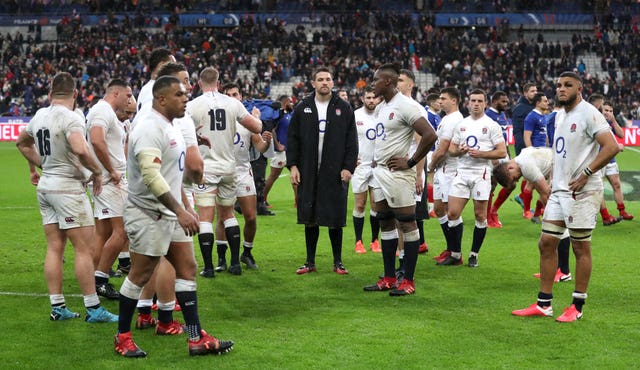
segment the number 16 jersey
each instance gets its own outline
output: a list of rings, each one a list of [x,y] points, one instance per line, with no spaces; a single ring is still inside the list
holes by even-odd
[[[76,154],[74,154],[68,141],[69,136],[75,131],[80,132],[84,137],[85,131],[85,124],[78,114],[61,105],[53,105],[38,110],[26,127],[27,133],[34,139],[36,148],[41,159],[42,176],[38,184],[38,190],[73,191],[85,191],[82,182],[85,178],[82,167]]]

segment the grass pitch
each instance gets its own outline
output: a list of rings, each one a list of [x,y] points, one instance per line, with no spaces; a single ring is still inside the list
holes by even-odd
[[[509,312],[534,303],[539,286],[532,274],[538,271],[537,241],[541,227],[521,218],[521,208],[510,200],[499,211],[504,229],[489,229],[479,260],[480,268],[437,267],[431,257],[442,251],[445,242],[436,219],[424,222],[430,253],[420,256],[416,276],[416,294],[408,297],[390,297],[386,294],[362,292],[362,286],[375,282],[383,267],[380,254],[356,255],[353,251],[353,230],[349,215],[344,240],[344,262],[351,273],[343,277],[332,273],[331,252],[326,228],[322,228],[317,257],[318,273],[297,276],[294,271],[305,259],[303,228],[296,224],[291,191],[287,176],[278,180],[269,199],[277,216],[259,218],[254,253],[260,270],[245,270],[240,277],[221,272],[214,280],[197,277],[200,315],[204,328],[218,337],[236,341],[235,350],[223,357],[188,357],[185,337],[156,337],[151,330],[133,332],[135,341],[149,354],[145,359],[124,359],[112,351],[116,324],[88,324],[80,319],[64,322],[50,322],[48,316],[50,309],[42,270],[45,244],[33,186],[29,183],[27,165],[12,143],[0,143],[0,161],[3,175],[0,181],[0,310],[5,316],[0,355],[3,368],[38,369],[109,369],[131,367],[146,369],[210,367],[236,369],[309,368],[380,369],[403,368],[640,368],[637,346],[640,341],[640,302],[636,278],[640,251],[637,247],[638,220],[628,221],[606,228],[599,225],[593,236],[593,273],[583,320],[564,325],[547,318],[515,318]],[[69,245],[66,252],[64,290],[69,308],[84,313],[80,291],[73,275],[73,251]],[[571,302],[572,282],[555,285],[554,296],[555,317]],[[640,153],[631,148],[619,156],[622,171],[640,171]],[[470,248],[473,218],[470,205],[463,215],[466,225],[463,248],[465,260]],[[638,202],[627,202],[627,211],[640,216]],[[103,300],[104,306],[116,313],[117,302]],[[365,242],[369,241],[368,221],[365,225]],[[608,202],[611,213],[616,214],[614,202]],[[120,279],[111,279],[118,288]],[[197,243],[196,256],[200,259]]]

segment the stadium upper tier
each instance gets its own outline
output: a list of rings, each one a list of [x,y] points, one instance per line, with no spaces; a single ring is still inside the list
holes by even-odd
[[[148,12],[190,12],[194,13],[211,12],[275,12],[286,13],[325,12],[350,12],[361,10],[425,11],[430,12],[467,13],[520,13],[533,12],[558,13],[617,14],[621,16],[640,14],[640,3],[628,0],[614,0],[610,1],[598,0],[495,0],[491,1],[443,0],[270,0],[223,0],[219,1],[173,0],[40,0],[33,1],[13,0],[0,2],[0,13],[6,14],[35,15],[66,15],[75,11],[81,14],[93,14],[143,11]]]

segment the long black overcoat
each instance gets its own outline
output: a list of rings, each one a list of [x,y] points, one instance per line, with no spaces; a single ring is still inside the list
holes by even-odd
[[[327,120],[320,168],[318,170],[318,152],[319,120],[315,100],[315,92],[302,101],[295,107],[288,130],[287,145],[287,168],[296,165],[300,173],[300,184],[297,191],[298,200],[297,207],[298,223],[309,225],[316,224],[320,226],[341,227],[346,226],[346,218],[348,191],[349,184],[341,181],[340,170],[345,169],[353,173],[357,164],[358,146],[357,134],[354,115],[350,105],[333,93],[327,111]]]

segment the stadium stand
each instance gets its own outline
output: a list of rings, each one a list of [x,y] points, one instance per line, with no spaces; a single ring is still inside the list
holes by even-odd
[[[508,92],[514,102],[519,96],[519,86],[526,81],[535,81],[550,98],[554,96],[553,78],[564,70],[577,70],[585,80],[585,93],[601,92],[615,104],[628,119],[637,119],[640,96],[638,81],[639,39],[638,24],[639,4],[629,1],[612,1],[604,13],[592,13],[602,7],[602,1],[585,1],[582,8],[574,6],[572,1],[383,1],[321,0],[314,1],[238,0],[209,1],[63,0],[15,1],[1,2],[0,12],[8,15],[60,17],[56,25],[35,24],[1,28],[0,49],[2,59],[0,112],[4,115],[29,115],[45,104],[48,79],[58,71],[65,70],[80,78],[78,105],[86,109],[104,93],[105,82],[119,76],[131,82],[135,93],[144,82],[146,57],[153,48],[161,46],[174,50],[177,59],[187,65],[195,79],[199,70],[210,64],[221,69],[223,81],[237,81],[246,96],[263,99],[289,93],[300,99],[310,88],[306,76],[317,65],[330,65],[335,70],[336,87],[350,89],[355,103],[360,89],[370,81],[376,65],[395,60],[416,72],[420,101],[430,87],[458,86],[464,93],[477,86],[491,92],[500,89]],[[505,22],[489,27],[450,27],[437,24],[436,17],[446,12],[466,14],[471,12],[505,14],[542,9],[565,17],[581,12],[594,21],[589,24],[556,23],[513,26]],[[179,21],[184,14],[237,12],[239,27],[183,27]],[[292,22],[293,15],[307,15],[313,22]],[[90,14],[103,16],[97,22],[86,22]]]

